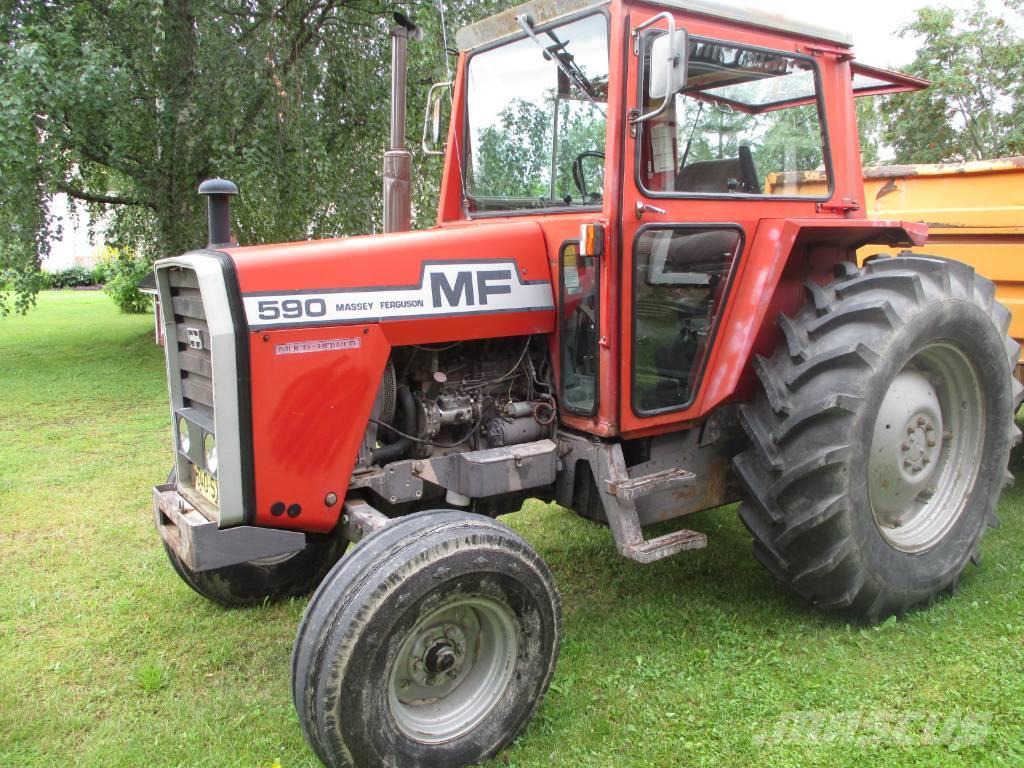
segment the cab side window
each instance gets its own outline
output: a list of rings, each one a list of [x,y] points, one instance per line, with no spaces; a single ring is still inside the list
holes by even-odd
[[[643,188],[656,193],[705,196],[738,195],[797,197],[824,197],[829,191],[829,175],[826,146],[819,112],[816,68],[811,58],[746,48],[693,37],[690,42],[686,84],[662,114],[647,126],[640,172]],[[660,100],[648,105],[645,100],[644,111],[660,106]]]

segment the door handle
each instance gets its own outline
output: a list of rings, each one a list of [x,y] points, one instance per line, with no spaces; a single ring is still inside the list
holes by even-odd
[[[661,214],[666,214],[666,210],[646,203],[638,199],[635,206],[635,212],[637,220],[641,219],[646,212]]]

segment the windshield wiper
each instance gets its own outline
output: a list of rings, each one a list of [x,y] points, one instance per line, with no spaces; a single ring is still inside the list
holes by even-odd
[[[575,62],[574,57],[567,50],[567,42],[561,42],[550,30],[546,34],[554,41],[553,45],[548,46],[535,35],[530,17],[526,14],[521,14],[515,18],[518,24],[532,41],[545,52],[545,57],[553,60],[565,76],[580,90],[603,117],[607,117],[605,112],[594,98],[597,94],[596,90],[593,85]]]

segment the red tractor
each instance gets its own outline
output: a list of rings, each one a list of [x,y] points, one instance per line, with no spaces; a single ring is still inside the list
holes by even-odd
[[[961,263],[913,255],[855,261],[857,248],[923,245],[925,225],[866,219],[854,97],[918,89],[926,82],[857,64],[846,35],[798,21],[691,0],[539,0],[461,30],[457,74],[451,86],[434,89],[425,134],[450,93],[450,121],[436,227],[409,233],[409,154],[404,148],[405,45],[417,30],[400,16],[395,30],[393,142],[385,163],[386,235],[238,248],[231,240],[227,202],[236,189],[228,181],[207,181],[199,191],[211,197],[208,248],[158,262],[173,427],[174,475],[154,491],[155,521],[175,570],[195,591],[222,605],[243,605],[315,591],[298,630],[292,662],[293,699],[309,745],[328,766],[456,766],[482,761],[510,743],[538,707],[556,666],[562,617],[552,573],[529,544],[494,518],[519,510],[525,498],[550,500],[608,527],[619,554],[643,564],[707,544],[705,534],[683,528],[648,539],[645,527],[738,500],[757,557],[774,577],[816,606],[870,622],[902,614],[954,588],[993,517],[1017,431],[1012,419],[1024,391],[1011,374],[1019,355],[991,283]]]

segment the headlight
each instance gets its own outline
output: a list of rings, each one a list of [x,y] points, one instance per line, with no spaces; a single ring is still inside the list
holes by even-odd
[[[216,474],[217,470],[217,459],[216,444],[214,435],[207,433],[204,439],[204,455],[206,467],[211,474]]]
[[[179,417],[177,425],[179,443],[181,450],[188,455],[190,448],[190,440],[188,422],[183,417]]]

